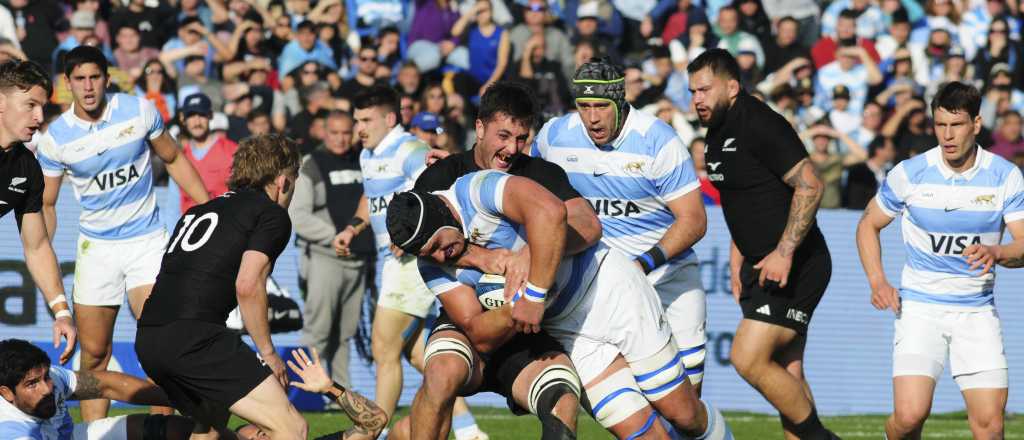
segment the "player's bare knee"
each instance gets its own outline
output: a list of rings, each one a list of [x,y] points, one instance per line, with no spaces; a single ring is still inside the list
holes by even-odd
[[[970,424],[971,424],[974,431],[978,434],[982,434],[987,436],[981,438],[993,438],[992,434],[1002,434],[1004,427],[1004,422],[1003,415],[1000,411],[999,413],[994,412],[975,417],[969,417]]]
[[[910,432],[922,427],[929,414],[929,409],[917,407],[910,405],[901,405],[896,407],[893,416],[893,420],[899,429]]]

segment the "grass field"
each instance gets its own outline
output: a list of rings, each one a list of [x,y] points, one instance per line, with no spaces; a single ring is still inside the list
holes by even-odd
[[[531,416],[514,417],[505,409],[481,408],[473,408],[477,422],[492,440],[535,439],[540,438],[540,424]],[[736,438],[741,440],[782,439],[782,433],[777,418],[763,414],[726,412],[726,416]],[[824,417],[824,424],[845,439],[882,439],[882,427],[886,417],[882,415]],[[971,439],[965,413],[933,415],[926,424],[924,439]],[[349,427],[349,420],[339,412],[304,413],[310,425],[310,439]],[[581,416],[578,436],[579,440],[603,440],[612,438],[595,422],[587,416]],[[1024,417],[1009,415],[1005,427],[1006,439],[1024,439]],[[114,414],[133,413],[139,410],[112,410]],[[239,419],[233,419],[230,426],[234,427],[242,423]],[[76,421],[81,420],[75,407],[72,413]],[[399,411],[401,416],[407,414],[408,408]]]

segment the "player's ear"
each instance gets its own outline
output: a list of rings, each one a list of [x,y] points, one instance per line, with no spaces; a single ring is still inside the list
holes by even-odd
[[[972,133],[976,136],[980,133],[982,126],[982,119],[980,115],[976,115],[973,121],[974,128]]]
[[[479,141],[483,139],[484,131],[484,123],[481,119],[477,118],[475,121],[475,131],[477,139],[477,141]]]
[[[4,385],[5,386],[0,386],[0,394],[3,398],[9,402],[13,403],[15,398],[14,392],[9,387]]]
[[[292,189],[292,185],[286,174],[281,173],[275,179],[275,183],[278,187],[281,193],[285,194],[289,193]]]
[[[730,98],[734,98],[738,96],[740,89],[740,84],[738,80],[734,79],[730,79],[727,83],[728,92]]]
[[[7,102],[8,96],[6,92],[0,92],[0,113],[3,113],[6,109]]]
[[[396,125],[397,125],[398,121],[397,112],[393,111],[388,111],[386,117],[387,126],[392,127]]]

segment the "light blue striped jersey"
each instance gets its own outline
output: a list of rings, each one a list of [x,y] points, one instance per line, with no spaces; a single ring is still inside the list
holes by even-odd
[[[1024,219],[1024,179],[1019,169],[1010,162],[979,147],[975,165],[961,174],[954,173],[944,162],[941,148],[933,148],[925,153],[901,162],[889,173],[878,193],[876,203],[887,216],[894,217],[902,213],[901,228],[907,256],[900,287],[901,297],[906,300],[965,307],[990,307],[993,303],[994,272],[979,276],[977,271],[971,272],[962,252],[971,244],[998,245],[1006,223]]]
[[[378,257],[383,258],[391,255],[390,240],[386,225],[386,209],[395,193],[406,191],[413,187],[416,179],[426,167],[426,155],[430,147],[412,135],[404,131],[401,125],[396,125],[380,142],[373,150],[364,148],[360,155],[360,164],[363,177],[364,193],[368,200],[370,221],[376,242]]]
[[[609,147],[597,147],[591,139],[578,112],[553,119],[547,122],[535,138],[531,154],[559,165],[566,171],[572,185],[594,208],[601,222],[603,230],[602,242],[633,257],[643,254],[658,243],[676,219],[666,203],[699,189],[699,182],[688,150],[672,128],[655,117],[631,108],[620,134]],[[687,249],[674,258],[673,262],[697,258],[692,250]]]
[[[435,192],[449,201],[456,211],[461,222],[464,235],[470,243],[489,249],[501,249],[518,250],[526,244],[526,231],[524,227],[509,220],[503,213],[502,203],[505,185],[511,175],[495,170],[484,170],[461,176],[449,190]],[[554,286],[549,289],[546,302],[545,319],[554,319],[572,311],[582,299],[597,273],[602,258],[607,252],[607,247],[600,243],[574,256],[564,258],[558,269]],[[426,285],[437,295],[441,295],[461,285],[476,287],[483,274],[478,270],[440,267],[431,259],[419,258],[420,273]]]
[[[51,364],[49,374],[53,382],[53,391],[56,407],[56,413],[48,419],[40,419],[26,414],[5,399],[0,398],[0,439],[9,440],[71,440],[74,426],[72,418],[67,408],[66,401],[77,387],[77,377],[73,371]]]
[[[111,94],[106,97],[106,109],[97,123],[86,122],[74,115],[74,106],[51,123],[47,131],[40,139],[37,155],[42,171],[46,176],[57,177],[67,173],[81,207],[80,232],[91,239],[120,240],[146,235],[162,228],[154,194],[148,142],[163,133],[163,120],[151,101],[126,94]]]

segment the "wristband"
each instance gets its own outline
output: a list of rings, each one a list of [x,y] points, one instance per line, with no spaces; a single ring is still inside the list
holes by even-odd
[[[353,226],[351,227],[357,228],[365,223],[365,222],[362,218],[355,216],[353,216],[348,223],[348,226]]]
[[[666,262],[667,258],[660,246],[656,245],[646,252],[638,256],[636,260],[640,263],[643,268],[644,273],[647,274],[654,270]]]
[[[54,314],[55,319],[66,317],[71,318],[72,314],[69,310],[65,309],[59,311]]]
[[[64,294],[60,294],[53,300],[48,303],[48,307],[52,309],[54,305],[58,304],[62,302],[67,303],[67,299],[65,295]]]
[[[546,296],[548,289],[538,287],[527,281],[522,297],[528,301],[537,303],[541,303],[545,302]]]
[[[336,382],[332,382],[332,388],[322,394],[332,400],[336,400],[340,398],[346,389],[342,386]],[[336,397],[333,392],[336,388],[339,393]]]

